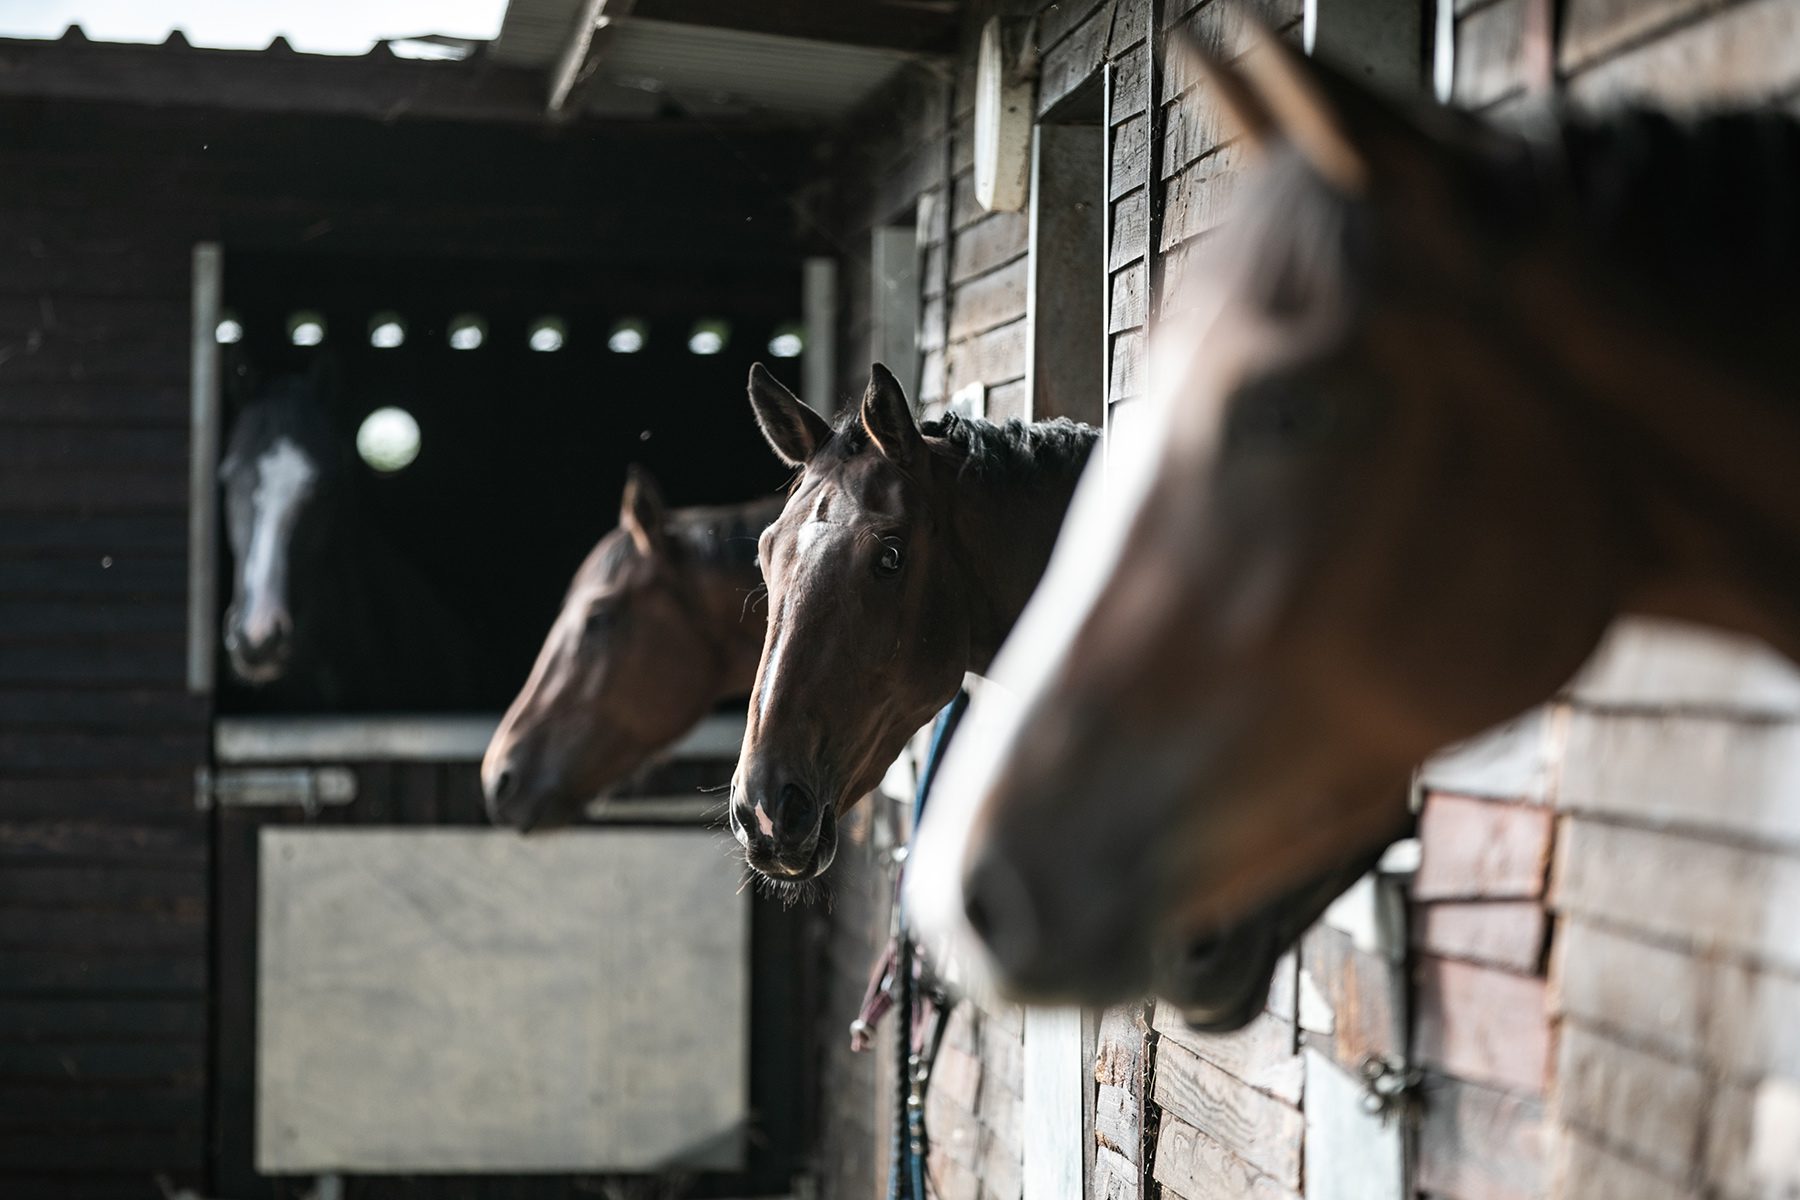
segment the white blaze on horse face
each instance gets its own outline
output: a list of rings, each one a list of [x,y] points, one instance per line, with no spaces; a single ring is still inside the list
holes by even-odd
[[[780,610],[772,615],[768,628],[770,647],[763,667],[761,683],[757,696],[757,715],[759,722],[766,717],[767,709],[782,670],[789,645],[787,635],[791,623],[792,593],[791,587],[788,595],[784,595]],[[796,536],[794,555],[801,565],[796,573],[802,577],[809,573],[808,558],[814,543],[831,525],[826,518],[827,496],[821,495],[808,519],[801,527]],[[800,586],[798,578],[792,586]]]
[[[288,620],[286,591],[289,538],[304,502],[310,494],[318,475],[317,467],[293,441],[284,437],[276,441],[255,463],[256,483],[252,498],[252,529],[241,566],[240,634],[249,645],[260,645],[274,636],[280,624]]]
[[[1022,733],[1021,718],[1028,704],[1050,678],[1114,570],[1130,522],[1149,487],[1167,418],[1166,406],[1158,403],[1139,436],[1093,456],[1077,489],[1044,576],[987,675],[990,684],[977,692],[943,761],[909,859],[905,879],[905,904],[921,935],[956,963],[970,986],[985,988],[991,978],[985,950],[965,921],[962,879],[969,839],[996,775]]]

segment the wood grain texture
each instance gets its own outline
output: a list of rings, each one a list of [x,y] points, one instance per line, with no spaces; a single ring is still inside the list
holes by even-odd
[[[1521,804],[1487,801],[1438,792],[1429,793],[1419,819],[1420,865],[1409,890],[1415,901],[1452,900],[1536,899],[1544,894],[1555,820],[1548,810]]]
[[[1153,1095],[1165,1111],[1165,1131],[1168,1113],[1201,1132],[1289,1190],[1299,1188],[1304,1122],[1298,1110],[1238,1080],[1175,1043],[1163,1042],[1159,1047]]]
[[[1800,858],[1670,833],[1607,824],[1570,816],[1562,824],[1553,898],[1557,909],[1701,946],[1761,957],[1790,971],[1800,970]]]
[[[1532,1096],[1545,1095],[1550,1074],[1550,1026],[1544,981],[1450,960],[1421,958],[1415,967],[1416,1005],[1414,1048],[1418,1060],[1457,1078],[1494,1085]]]
[[[1495,966],[1520,974],[1537,974],[1545,943],[1548,919],[1545,909],[1535,900],[1513,901],[1442,902],[1415,906],[1410,928],[1412,944],[1417,949],[1437,957],[1453,958]]]
[[[1433,1074],[1423,1083],[1420,1123],[1416,1139],[1416,1181],[1421,1192],[1463,1200],[1540,1200],[1548,1194],[1549,1143],[1542,1102],[1483,1085]]]
[[[1697,1164],[1710,1089],[1699,1069],[1643,1052],[1572,1021],[1564,1021],[1560,1031],[1553,1115],[1561,1122],[1596,1134],[1606,1144],[1620,1148],[1671,1178],[1680,1179]]]
[[[1203,1034],[1189,1028],[1177,1010],[1166,1003],[1157,1004],[1154,1027],[1164,1040],[1178,1045],[1247,1084],[1295,1106],[1300,1104],[1305,1073],[1304,1058],[1298,1051],[1293,1023],[1265,1012],[1242,1030],[1227,1034]]]
[[[1800,85],[1800,12],[1783,0],[1756,0],[1724,9],[1704,22],[1691,23],[1573,74],[1567,83],[1569,97],[1584,105],[1616,104],[1632,99],[1651,99],[1673,106],[1716,105],[1723,102],[1760,103],[1791,96]]]
[[[1162,1186],[1164,1196],[1178,1196],[1186,1200],[1298,1200],[1298,1193],[1257,1168],[1212,1137],[1174,1115],[1165,1112],[1159,1130],[1152,1178]]]
[[[1622,1156],[1580,1133],[1562,1127],[1557,1131],[1553,1160],[1553,1178],[1552,1195],[1587,1200],[1682,1200],[1693,1194],[1678,1181],[1668,1178]]]

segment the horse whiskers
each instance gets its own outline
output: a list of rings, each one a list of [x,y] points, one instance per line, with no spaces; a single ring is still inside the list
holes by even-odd
[[[747,614],[753,610],[758,601],[766,598],[768,591],[766,583],[759,585],[747,592],[740,613],[740,621]]]

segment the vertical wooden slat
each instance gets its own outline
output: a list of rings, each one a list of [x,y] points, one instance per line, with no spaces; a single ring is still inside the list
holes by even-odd
[[[218,458],[220,434],[219,351],[215,332],[219,321],[222,284],[222,250],[215,242],[195,245],[192,255],[191,395],[187,687],[193,694],[211,694],[215,670],[217,525],[218,518],[214,466]]]

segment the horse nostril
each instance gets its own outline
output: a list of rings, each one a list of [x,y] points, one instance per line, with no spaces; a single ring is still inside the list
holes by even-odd
[[[489,789],[489,798],[496,803],[504,802],[511,797],[516,788],[517,777],[510,768],[503,768],[491,778]]]
[[[964,910],[966,919],[1004,972],[1015,976],[1027,973],[1041,952],[1039,922],[1030,893],[1016,871],[1002,859],[990,853],[982,856],[968,872],[964,882]]]
[[[818,825],[818,806],[812,794],[797,784],[787,783],[780,790],[780,801],[773,819],[776,835],[784,840],[797,840],[809,836]]]

